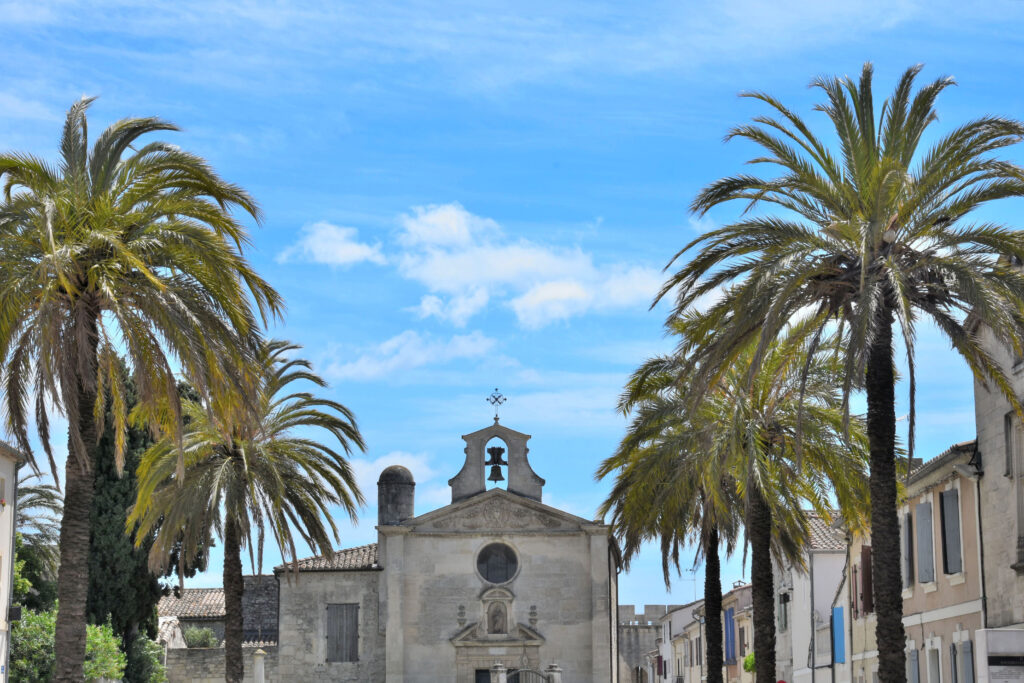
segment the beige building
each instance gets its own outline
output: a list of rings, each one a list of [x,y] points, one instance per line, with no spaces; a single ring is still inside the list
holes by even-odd
[[[560,668],[562,683],[617,683],[617,570],[606,525],[567,513],[542,503],[543,480],[533,470],[527,457],[529,436],[504,427],[496,419],[493,425],[464,436],[466,460],[460,472],[450,480],[452,504],[418,516],[414,515],[414,480],[405,467],[387,467],[378,483],[378,542],[300,561],[298,578],[288,576],[281,566],[275,570],[279,587],[278,640],[276,647],[264,647],[269,681],[348,681],[364,683],[491,683],[491,668],[498,663],[510,670],[509,683],[525,683],[528,675],[516,676],[515,671],[545,672]],[[171,682],[200,680],[210,672],[201,656],[203,671],[191,671],[187,652],[169,675]],[[486,489],[488,472],[491,480],[507,480],[507,487]]]
[[[979,477],[978,483],[982,535],[983,579],[983,629],[978,633],[977,644],[978,681],[1024,680],[1024,427],[999,388],[976,381],[974,387]],[[992,357],[1006,372],[1016,396],[1024,398],[1024,361],[1011,350],[998,344],[990,330],[980,326],[976,331]]]
[[[976,679],[975,652],[976,634],[984,625],[984,600],[980,541],[977,454],[974,441],[957,445],[912,471],[900,511],[903,585],[903,621],[907,639],[907,683],[972,683]],[[856,539],[851,546],[851,590],[852,624],[852,673],[854,683],[873,683],[877,678],[877,646],[875,635],[874,597],[870,578],[871,554],[869,539]]]
[[[22,461],[19,452],[0,441],[0,682],[6,682],[9,663],[10,627],[10,615],[13,596],[11,592],[14,565],[17,470]]]

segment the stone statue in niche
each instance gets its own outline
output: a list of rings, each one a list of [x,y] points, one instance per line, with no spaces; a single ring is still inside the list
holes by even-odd
[[[494,603],[490,608],[488,618],[488,632],[491,634],[507,634],[507,617],[505,605],[501,603]]]

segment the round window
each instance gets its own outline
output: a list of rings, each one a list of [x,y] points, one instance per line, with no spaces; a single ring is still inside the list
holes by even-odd
[[[515,552],[507,545],[500,543],[492,543],[482,549],[477,558],[477,569],[481,576],[490,583],[501,584],[510,581],[516,573],[518,564]]]

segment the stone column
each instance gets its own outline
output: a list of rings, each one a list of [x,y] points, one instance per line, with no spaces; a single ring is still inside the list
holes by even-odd
[[[590,674],[594,681],[613,681],[610,659],[612,647],[610,592],[608,530],[606,526],[600,524],[584,525],[589,537],[591,596],[591,667]]]
[[[507,670],[505,666],[499,662],[494,664],[491,668],[490,673],[490,677],[491,683],[507,683]]]
[[[409,531],[407,527],[398,526],[380,527],[385,535],[387,550],[387,562],[384,573],[386,577],[387,595],[386,651],[385,655],[386,683],[402,683],[405,677],[404,666],[404,645],[403,594],[402,587],[405,568],[405,538]]]
[[[264,662],[266,654],[262,649],[257,649],[253,655],[253,683],[265,683],[265,662]]]
[[[545,669],[545,673],[549,676],[549,683],[562,683],[562,670],[556,663],[552,663]]]

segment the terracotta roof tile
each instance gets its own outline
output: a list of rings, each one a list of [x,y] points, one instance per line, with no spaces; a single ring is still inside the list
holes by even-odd
[[[835,529],[821,517],[815,514],[810,514],[808,517],[810,532],[810,548],[814,550],[846,550],[846,544],[845,539],[842,533]]]
[[[172,616],[187,619],[212,619],[223,618],[225,614],[224,592],[222,588],[195,588],[183,590],[180,598],[170,595],[162,597],[157,606],[159,616],[164,617]]]
[[[300,571],[347,571],[377,569],[378,551],[377,543],[337,551],[330,555],[321,555],[298,560],[298,567]],[[292,564],[284,564],[275,567],[275,572],[291,570]]]

